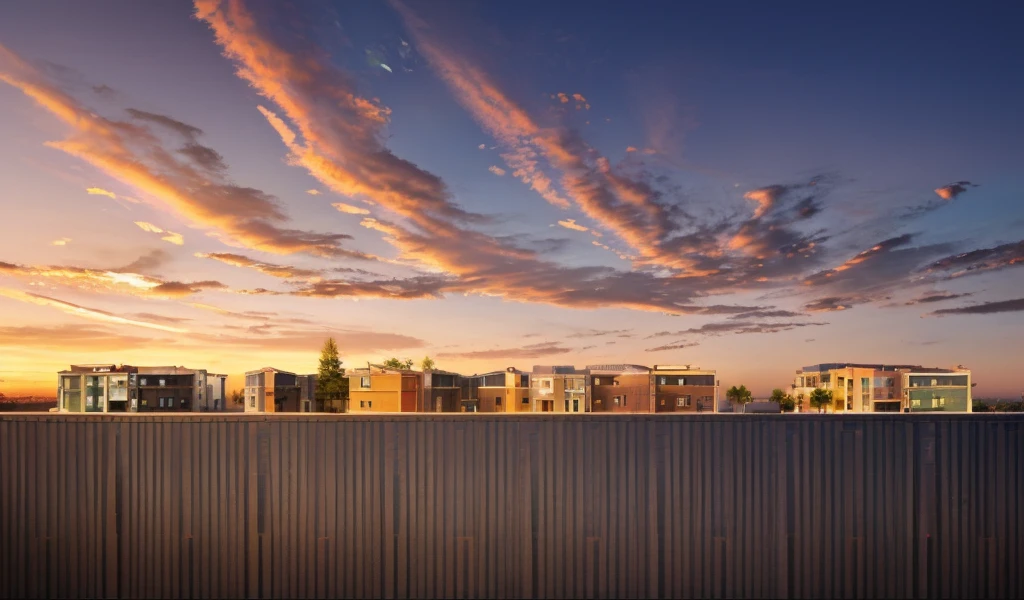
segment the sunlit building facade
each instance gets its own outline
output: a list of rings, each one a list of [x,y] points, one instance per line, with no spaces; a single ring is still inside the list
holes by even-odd
[[[856,364],[852,363],[823,363],[798,370],[790,391],[798,401],[798,411],[811,412],[810,397],[815,388],[832,390],[833,402],[829,410],[836,413],[865,412],[920,412],[927,411],[972,412],[971,387],[971,372],[961,366],[955,369],[927,368],[915,365]]]
[[[528,393],[529,403],[529,412],[581,413],[590,412],[590,378],[587,370],[578,370],[573,366],[533,366]]]
[[[151,367],[138,367],[126,365],[91,365],[73,365],[67,370],[58,372],[58,411],[70,413],[153,412],[201,412],[226,410],[225,399],[226,375],[208,373],[205,369],[193,369],[177,366]]]
[[[393,369],[379,365],[370,365],[366,368],[354,369],[348,372],[349,386],[348,412],[358,414],[381,413],[417,412],[424,410],[421,396],[423,389],[423,373],[411,370]]]

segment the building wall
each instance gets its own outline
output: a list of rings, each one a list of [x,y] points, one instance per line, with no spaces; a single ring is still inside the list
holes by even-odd
[[[971,384],[971,373],[966,371],[952,373],[918,372],[904,373],[902,379],[903,389],[906,396],[906,403],[912,412],[973,412],[973,406]]]
[[[367,375],[354,374],[349,377],[350,392],[349,412],[354,413],[401,412],[416,412],[417,406],[421,405],[420,394],[420,376],[413,374],[391,373],[374,373],[370,376],[370,388],[361,388],[361,378]]]
[[[662,386],[655,384],[655,412],[698,413],[698,403],[701,403],[701,412],[714,412],[715,386],[667,385]]]
[[[625,413],[647,413],[652,412],[651,401],[651,382],[649,374],[619,374],[615,375],[599,374],[592,374],[590,378],[590,403],[592,412]],[[619,403],[615,402],[615,396],[619,396]]]

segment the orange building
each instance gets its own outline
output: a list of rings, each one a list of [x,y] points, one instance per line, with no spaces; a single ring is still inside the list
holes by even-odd
[[[368,368],[354,369],[348,373],[349,385],[349,397],[348,408],[350,413],[382,413],[417,412],[417,408],[422,406],[420,397],[422,390],[423,374],[417,371],[387,368],[381,365],[369,365]]]
[[[461,377],[462,402],[465,412],[530,412],[530,374],[517,370],[513,366],[501,371]]]

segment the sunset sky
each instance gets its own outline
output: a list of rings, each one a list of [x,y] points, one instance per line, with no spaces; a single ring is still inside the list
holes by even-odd
[[[380,2],[201,2],[2,2],[0,10],[0,392],[54,395],[57,371],[71,364],[181,365],[234,375],[263,366],[314,373],[322,340],[333,334],[348,368],[384,359],[434,357],[439,367],[469,373],[540,364],[689,364],[716,369],[724,386],[744,383],[760,396],[790,383],[796,368],[823,361],[894,362],[973,369],[977,396],[1017,396],[1024,387],[1019,358],[1024,331],[1024,48],[1021,3],[895,3],[881,11],[831,3]]]

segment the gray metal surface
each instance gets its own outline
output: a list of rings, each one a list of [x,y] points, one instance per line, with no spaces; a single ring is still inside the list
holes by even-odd
[[[1017,514],[1023,496],[1021,416],[872,415],[843,417],[801,415],[695,416],[410,415],[401,417],[188,415],[65,416],[0,414],[0,597],[315,597],[511,597],[532,598],[837,597],[1024,597],[1024,528]]]

